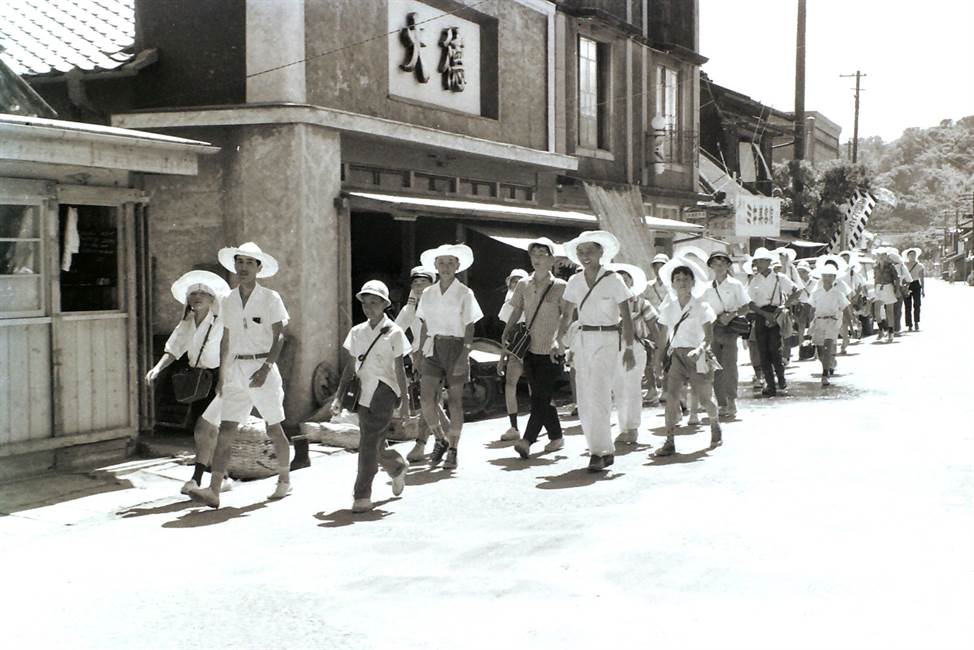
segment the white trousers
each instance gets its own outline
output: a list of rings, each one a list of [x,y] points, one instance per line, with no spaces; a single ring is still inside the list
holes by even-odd
[[[633,346],[635,365],[632,369],[627,371],[622,361],[622,352],[618,353],[617,368],[612,390],[613,401],[617,414],[617,419],[620,431],[628,431],[637,430],[641,423],[642,401],[642,380],[644,376],[647,359],[646,348],[636,341]]]
[[[612,388],[620,361],[619,342],[619,332],[579,331],[574,341],[574,361],[576,369],[576,387],[579,418],[591,455],[609,455],[615,453],[611,432]]]

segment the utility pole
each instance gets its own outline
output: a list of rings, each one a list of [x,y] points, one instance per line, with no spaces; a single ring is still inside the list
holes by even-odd
[[[794,114],[794,171],[793,175],[794,209],[793,218],[797,221],[803,221],[804,207],[802,203],[803,185],[800,162],[805,156],[805,121],[804,116],[805,106],[805,64],[806,0],[798,0],[796,47],[795,101]]]
[[[847,78],[856,77],[855,96],[854,125],[854,130],[852,150],[852,162],[857,163],[858,145],[859,117],[860,107],[860,78],[868,75],[857,70],[855,74],[841,75],[839,77]]]

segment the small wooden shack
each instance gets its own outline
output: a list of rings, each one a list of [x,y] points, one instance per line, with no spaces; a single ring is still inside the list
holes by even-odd
[[[140,188],[144,174],[196,175],[198,156],[218,151],[207,143],[123,129],[0,113],[0,479],[56,467],[75,466],[126,455],[148,407],[142,378],[150,362],[151,338],[148,323],[151,277],[147,256],[146,195]]]

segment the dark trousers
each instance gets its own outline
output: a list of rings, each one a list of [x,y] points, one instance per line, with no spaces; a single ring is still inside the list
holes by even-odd
[[[902,328],[903,314],[903,308],[904,302],[902,299],[898,299],[894,306],[894,324],[893,328],[895,332],[900,332]]]
[[[405,469],[408,465],[399,453],[386,447],[386,433],[398,400],[393,390],[383,382],[379,382],[368,407],[359,405],[357,410],[361,435],[358,456],[358,471],[354,487],[353,499],[370,498],[373,480],[380,463],[384,471],[392,476]]]
[[[917,279],[909,284],[909,289],[904,298],[905,308],[905,316],[907,327],[912,327],[914,323],[918,326],[920,321],[921,301],[921,284]]]
[[[776,389],[775,379],[776,375],[780,384],[785,384],[783,365],[781,354],[781,342],[780,329],[777,325],[769,326],[764,317],[758,317],[754,324],[762,368],[767,388]]]
[[[555,383],[562,373],[562,365],[552,362],[548,354],[535,354],[528,352],[525,356],[523,363],[525,372],[529,382],[531,393],[531,407],[530,416],[524,431],[523,438],[533,444],[537,439],[542,427],[546,429],[550,441],[561,438],[563,434],[556,409],[552,402]]]

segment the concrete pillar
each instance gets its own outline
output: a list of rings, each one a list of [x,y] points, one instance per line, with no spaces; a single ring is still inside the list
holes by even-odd
[[[246,0],[246,68],[247,76],[246,99],[247,103],[266,102],[284,102],[305,103],[307,98],[305,71],[305,0]]]
[[[280,261],[281,269],[277,275],[261,282],[280,293],[291,317],[288,329],[289,343],[285,355],[290,361],[290,368],[285,377],[286,393],[285,409],[288,425],[294,425],[313,411],[312,376],[317,365],[324,361],[337,371],[341,345],[340,311],[342,307],[340,262],[341,238],[340,215],[335,201],[341,190],[341,143],[339,132],[307,124],[242,126],[237,134],[236,151],[226,177],[227,241],[236,244],[252,240]]]

